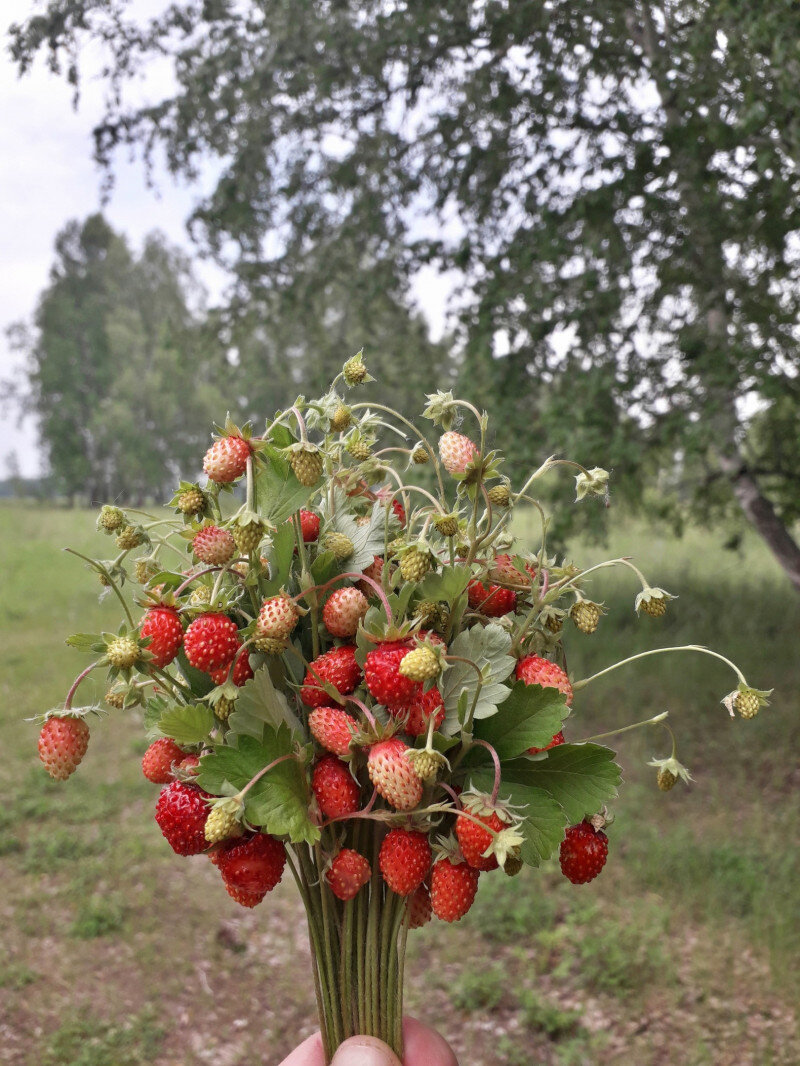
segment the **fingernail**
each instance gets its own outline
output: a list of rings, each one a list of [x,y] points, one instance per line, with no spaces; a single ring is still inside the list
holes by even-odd
[[[373,1042],[371,1038],[350,1038],[338,1049],[333,1058],[330,1066],[399,1066],[399,1061],[393,1053],[384,1045]]]

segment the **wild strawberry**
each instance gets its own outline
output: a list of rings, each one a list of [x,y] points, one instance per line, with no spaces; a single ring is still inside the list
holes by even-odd
[[[377,702],[392,709],[407,708],[420,697],[422,688],[420,683],[404,676],[399,671],[399,665],[412,648],[405,642],[388,642],[378,646],[367,654],[364,672],[365,681],[370,693]]]
[[[300,521],[303,539],[304,543],[310,543],[315,542],[318,538],[320,530],[320,516],[311,511],[306,509],[300,509]]]
[[[173,764],[179,764],[185,757],[186,753],[170,738],[159,738],[150,744],[142,759],[142,771],[145,777],[154,784],[166,784],[174,779]]]
[[[206,585],[200,585],[193,589],[189,598],[189,607],[201,607],[211,603],[212,588]]]
[[[240,646],[237,627],[233,621],[224,614],[216,613],[208,613],[200,616],[190,623],[184,635],[184,650],[190,665],[204,672],[209,672],[229,665]]]
[[[235,796],[214,802],[211,806],[205,825],[204,832],[206,840],[210,845],[242,836],[245,830],[242,823],[243,809],[243,802]]]
[[[371,875],[371,866],[367,858],[355,850],[347,848],[342,848],[333,860],[326,874],[326,879],[334,895],[341,900],[346,901],[353,899],[362,887],[369,882]]]
[[[373,562],[362,571],[364,576],[379,584],[381,580],[384,561],[381,556],[374,556]],[[375,590],[365,581],[360,581],[359,588],[367,598],[375,596]]]
[[[408,710],[403,729],[410,736],[420,736],[427,733],[430,716],[435,715],[434,730],[439,729],[445,719],[445,710],[443,698],[438,688],[434,687],[421,695],[413,702]]]
[[[203,469],[210,479],[220,484],[230,483],[245,474],[248,459],[252,452],[251,444],[238,436],[226,436],[213,443],[206,453],[203,462]]]
[[[333,636],[342,638],[351,637],[356,634],[359,624],[368,610],[369,604],[363,593],[353,586],[348,586],[334,591],[325,603],[322,615],[325,626]]]
[[[322,475],[323,467],[322,452],[314,445],[306,443],[295,446],[289,453],[289,461],[296,478],[304,487],[311,487],[316,485]]]
[[[204,494],[199,488],[195,487],[184,490],[178,495],[176,503],[178,510],[184,514],[192,516],[202,514],[206,508],[206,499]]]
[[[493,486],[488,490],[487,495],[493,507],[506,508],[510,505],[511,499],[510,487],[506,483]]]
[[[195,776],[198,768],[200,759],[196,754],[189,754],[184,756],[175,768],[176,772],[192,776]]]
[[[458,921],[467,913],[474,901],[477,892],[479,872],[465,862],[453,863],[449,858],[443,858],[434,863],[430,881],[430,895],[432,912],[440,919],[449,922]]]
[[[398,895],[407,896],[414,892],[422,883],[430,869],[432,854],[427,835],[421,832],[399,828],[390,831],[383,840],[379,854],[379,863],[381,872],[388,887]]]
[[[435,528],[442,536],[451,537],[455,537],[459,531],[459,516],[457,512],[441,514],[434,515],[433,524]]]
[[[428,549],[417,544],[411,544],[401,552],[399,560],[401,575],[405,581],[414,583],[419,581],[430,571],[432,564],[432,558],[431,553]]]
[[[192,542],[192,550],[197,558],[208,565],[223,565],[231,559],[235,553],[235,543],[232,533],[212,524],[199,529]]]
[[[535,655],[525,657],[518,662],[516,669],[516,678],[529,685],[537,684],[546,687],[554,687],[565,695],[567,704],[571,704],[573,697],[573,690],[567,674],[556,664],[551,661]]]
[[[416,465],[426,465],[430,460],[430,455],[426,447],[420,443],[413,450],[411,456],[412,462]]]
[[[418,682],[423,682],[437,676],[441,670],[441,664],[435,652],[429,647],[423,645],[411,650],[401,661],[398,670],[405,677]]]
[[[515,566],[511,556],[506,553],[500,553],[495,558],[494,563],[494,567],[501,579],[513,583],[525,585],[530,584],[530,580],[536,576],[536,566],[532,563],[525,563],[525,574]]]
[[[183,639],[183,629],[177,611],[164,607],[154,607],[147,611],[142,620],[140,627],[140,637],[151,639],[146,650],[153,655],[152,664],[161,669],[171,663],[177,654]]]
[[[340,403],[335,408],[329,419],[331,432],[337,433],[346,430],[351,423],[352,417],[351,410],[347,405]]]
[[[446,470],[452,475],[463,474],[471,460],[479,453],[475,444],[465,435],[452,431],[448,431],[443,434],[439,441],[439,455]]]
[[[124,511],[118,507],[111,505],[104,505],[101,509],[97,521],[97,529],[109,534],[116,532],[122,528],[127,523],[127,518]]]
[[[319,760],[313,770],[311,786],[322,814],[327,818],[335,818],[350,815],[360,809],[360,787],[351,774],[348,765],[334,755],[328,755]]]
[[[173,781],[162,788],[156,805],[155,818],[162,833],[176,854],[187,856],[202,853],[209,847],[205,837],[205,826],[209,811],[207,801],[209,795],[196,785],[179,781]]]
[[[560,846],[560,864],[562,872],[573,884],[587,883],[598,876],[606,862],[608,851],[608,839],[605,833],[594,828],[589,819],[567,829],[565,837]]]
[[[509,828],[509,818],[497,810],[490,810],[485,797],[472,797],[468,795],[462,798],[464,809],[488,828],[484,829],[474,821],[463,814],[456,816],[455,833],[465,861],[476,870],[487,871],[497,869],[499,864],[496,854],[483,855],[495,839],[488,830],[498,833]]]
[[[248,892],[228,882],[224,881],[223,883],[229,895],[234,901],[247,908],[253,908],[262,902],[266,893],[252,892]]]
[[[395,736],[372,746],[368,754],[367,766],[370,779],[380,795],[392,806],[399,810],[406,811],[411,810],[419,804],[423,793],[423,782],[404,753],[408,750],[407,744]]]
[[[337,561],[342,562],[348,558],[353,554],[354,548],[353,542],[347,535],[337,531],[331,530],[326,533],[322,540],[322,547],[324,551],[329,551],[333,554]]]
[[[307,706],[314,707],[324,706],[330,702],[330,697],[320,685],[319,679],[329,683],[342,695],[348,695],[354,691],[361,679],[361,669],[355,658],[355,647],[351,645],[344,645],[331,650],[312,661],[304,679],[303,686],[300,691],[300,698]]]
[[[517,596],[513,590],[507,589],[495,584],[484,585],[477,580],[470,580],[468,587],[468,601],[471,608],[489,617],[500,617],[516,610]]]
[[[284,844],[276,838],[264,833],[256,833],[246,838],[230,841],[217,852],[214,861],[222,876],[225,883],[253,896],[258,895],[262,897],[280,882],[286,862],[286,853]]]
[[[110,642],[106,650],[106,654],[110,665],[118,669],[125,670],[132,668],[141,658],[141,651],[136,641],[129,637],[122,636],[114,639]]]
[[[402,528],[405,528],[407,520],[405,509],[400,501],[395,498],[392,502],[392,510],[399,523]]]
[[[151,559],[147,557],[143,557],[135,560],[134,565],[134,580],[139,584],[145,585],[160,571],[160,567]]]
[[[231,532],[234,540],[237,552],[242,555],[249,555],[257,550],[266,532],[267,526],[261,521],[252,520],[241,524],[234,525]]]
[[[355,719],[341,708],[335,707],[321,706],[312,711],[308,718],[308,723],[310,731],[319,744],[328,751],[343,758],[350,754],[350,744],[354,733],[358,727]]]
[[[125,551],[132,550],[145,542],[145,536],[142,530],[132,525],[128,525],[123,527],[115,539],[116,546]]]
[[[586,634],[591,634],[595,632],[598,626],[600,618],[603,612],[600,604],[585,600],[578,600],[570,610],[570,616],[576,627],[582,632]]]
[[[432,914],[430,891],[426,885],[422,883],[408,899],[409,917],[409,929],[421,928],[431,920]]]
[[[354,430],[347,438],[345,446],[348,453],[359,462],[363,462],[370,458],[372,454],[372,439],[364,435],[359,430]]]
[[[264,600],[260,609],[256,624],[257,636],[281,640],[288,638],[299,618],[299,612],[294,602],[285,593]]]
[[[240,687],[254,676],[249,660],[249,656],[245,651],[241,654],[237,655],[233,668],[233,674],[231,680],[235,686]],[[211,678],[217,686],[224,684],[228,678],[230,671],[230,664],[229,664],[217,670],[209,671]]]
[[[369,376],[367,368],[364,364],[361,352],[359,352],[344,363],[342,374],[344,381],[348,386],[352,387],[367,380],[372,380]]]
[[[65,780],[75,771],[85,755],[89,740],[89,727],[83,718],[66,714],[50,717],[43,723],[38,740],[38,750],[39,756],[49,775],[56,780]]]
[[[563,731],[559,731],[545,747],[532,747],[526,750],[526,754],[532,755],[541,753],[552,749],[557,746],[563,745],[565,742]]]

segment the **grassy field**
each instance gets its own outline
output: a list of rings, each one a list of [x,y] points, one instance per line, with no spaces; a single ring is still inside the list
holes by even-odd
[[[656,657],[614,672],[582,691],[566,733],[576,740],[669,710],[681,757],[696,779],[666,795],[657,792],[647,758],[668,754],[666,733],[650,726],[613,739],[627,778],[612,827],[610,860],[600,879],[587,886],[570,887],[552,867],[511,879],[485,877],[474,909],[460,926],[430,925],[413,939],[408,977],[409,1010],[444,1031],[466,1066],[626,1066],[767,1066],[800,1062],[796,1009],[800,991],[800,785],[798,720],[800,603],[760,545],[749,541],[740,555],[721,551],[714,536],[695,532],[675,544],[649,529],[625,527],[602,555],[631,554],[652,581],[680,595],[664,620],[635,619],[635,578],[601,572],[591,592],[610,610],[594,637],[569,634],[569,671],[578,678],[655,644],[707,643],[738,661],[753,685],[776,688],[771,706],[752,722],[731,721],[719,701],[735,681],[724,665],[699,655]],[[16,1066],[274,1066],[313,1026],[313,998],[301,909],[288,882],[252,913],[230,902],[208,860],[175,858],[151,818],[156,789],[142,778],[137,760],[145,746],[135,713],[98,721],[84,765],[66,785],[49,781],[35,755],[36,726],[23,720],[58,702],[85,658],[62,643],[66,633],[116,627],[119,612],[111,599],[98,604],[98,587],[79,561],[58,551],[63,544],[105,555],[90,514],[0,506],[0,541],[6,548],[0,616],[5,662],[0,678],[2,925],[0,964],[0,1063]],[[582,564],[602,557],[593,547],[574,554]]]

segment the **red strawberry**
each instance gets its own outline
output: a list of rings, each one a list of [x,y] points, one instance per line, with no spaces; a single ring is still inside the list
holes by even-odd
[[[497,869],[499,864],[496,855],[483,856],[494,839],[492,834],[461,813],[455,822],[455,833],[466,862],[475,869],[485,871]],[[495,810],[490,814],[482,813],[480,805],[472,810],[469,804],[465,804],[467,811],[490,829],[498,833],[508,828],[509,822],[502,819]]]
[[[264,600],[259,612],[256,625],[257,635],[277,640],[287,639],[297,623],[299,617],[299,613],[295,604],[287,595],[281,594]]]
[[[142,758],[142,770],[145,777],[150,781],[157,784],[166,784],[174,779],[173,764],[178,764],[186,757],[186,753],[171,738],[159,738],[150,745]]]
[[[343,758],[350,754],[350,745],[353,733],[357,728],[356,720],[350,715],[340,708],[322,706],[312,711],[308,718],[309,729],[319,744],[328,751]]]
[[[83,718],[66,715],[49,717],[42,726],[38,741],[38,750],[39,756],[50,776],[57,780],[65,780],[75,771],[85,755],[89,740],[89,727]]]
[[[394,709],[406,709],[422,695],[422,684],[399,673],[399,664],[412,648],[407,642],[388,642],[375,647],[366,657],[364,674],[367,687],[375,700],[382,705]]]
[[[398,810],[407,811],[417,806],[423,795],[423,783],[404,753],[408,750],[408,746],[396,736],[376,744],[370,749],[367,764],[370,779],[380,795]]]
[[[407,519],[405,510],[401,502],[396,497],[392,502],[392,511],[400,523],[401,527],[405,528]]]
[[[228,893],[236,902],[245,907],[252,908],[261,903],[264,898],[265,893],[251,893],[241,889],[228,882],[223,881],[225,888]]]
[[[249,837],[235,839],[219,850],[213,859],[227,885],[251,896],[263,896],[280,882],[286,862],[285,846],[281,841],[265,833],[257,833]]]
[[[351,900],[370,879],[371,875],[371,866],[366,857],[354,850],[347,848],[342,848],[333,860],[326,877],[331,890],[337,898],[344,901]]]
[[[199,756],[192,754],[184,756],[174,769],[188,775],[195,776],[200,761]]]
[[[442,858],[434,864],[431,875],[430,894],[432,911],[439,919],[449,922],[458,921],[467,913],[474,901],[477,892],[479,872],[465,862],[453,863],[450,859]]]
[[[177,654],[183,639],[183,630],[177,611],[171,608],[155,607],[147,611],[142,620],[140,627],[140,637],[151,639],[147,649],[154,657],[151,661],[157,668],[162,669],[171,663]]]
[[[223,565],[233,557],[236,547],[233,535],[228,531],[214,525],[206,525],[197,532],[192,541],[192,550],[197,558],[208,565]]]
[[[300,509],[300,521],[304,543],[309,543],[317,541],[320,530],[320,517],[313,512],[305,509]]]
[[[312,788],[321,812],[327,818],[335,818],[352,814],[360,809],[360,787],[351,774],[348,765],[332,754],[319,760],[312,773]]]
[[[515,592],[494,584],[485,585],[476,580],[470,580],[468,587],[468,600],[471,608],[489,617],[500,617],[516,610],[517,596]]]
[[[409,898],[408,904],[409,910],[409,929],[421,928],[431,920],[432,912],[430,894],[428,887],[422,883]]]
[[[565,837],[560,846],[560,864],[562,872],[573,884],[588,883],[598,876],[606,862],[608,853],[608,838],[603,831],[595,829],[588,820],[567,828]]]
[[[448,472],[453,475],[458,474],[463,474],[468,464],[479,453],[476,445],[465,435],[452,431],[448,431],[443,434],[439,441],[439,454],[442,462]]]
[[[368,610],[369,605],[365,596],[356,587],[350,586],[334,591],[325,603],[322,616],[325,626],[333,636],[343,638],[355,636],[359,624]]]
[[[249,656],[245,651],[236,657],[233,669],[233,674],[231,679],[236,686],[240,687],[254,676],[249,660]],[[227,679],[230,672],[230,663],[218,670],[209,671],[211,677],[216,686],[224,684]]]
[[[251,445],[241,437],[235,436],[226,436],[213,443],[206,453],[203,463],[203,468],[208,477],[215,482],[222,484],[234,481],[245,473],[248,459],[252,451]]]
[[[190,665],[204,672],[209,672],[228,666],[233,659],[240,645],[237,628],[234,622],[224,614],[216,613],[209,613],[200,616],[190,623],[184,636],[184,649]]]
[[[536,684],[546,687],[554,687],[565,695],[567,704],[571,704],[573,696],[572,686],[566,673],[556,664],[544,658],[534,655],[524,657],[518,663],[516,669],[516,678],[530,685]]]
[[[526,754],[532,755],[541,753],[549,750],[556,746],[564,745],[565,739],[562,731],[559,731],[545,747],[532,747],[526,750]]]
[[[421,832],[398,828],[390,831],[384,839],[379,852],[379,864],[384,880],[391,890],[402,896],[407,896],[414,892],[422,883],[430,868],[432,855],[427,835]]]
[[[524,574],[515,566],[510,555],[506,553],[499,553],[495,559],[495,568],[501,578],[511,583],[520,584],[529,584],[531,579],[536,576],[536,567],[531,563],[525,563],[525,569],[526,573]]]
[[[208,849],[209,845],[205,837],[205,824],[210,809],[206,801],[209,797],[207,793],[194,784],[177,781],[173,781],[162,788],[156,806],[155,817],[161,831],[175,853],[186,856],[202,853]]]
[[[344,645],[333,649],[313,660],[310,666],[320,679],[330,683],[341,695],[348,695],[354,691],[361,679],[361,669],[355,659],[355,645]],[[322,687],[310,668],[306,674],[299,698],[309,707],[318,707],[330,703],[330,697]]]
[[[445,717],[444,701],[438,688],[434,687],[423,694],[410,706],[404,726],[404,731],[411,736],[419,736],[427,733],[430,716],[435,714],[434,729],[439,729]]]

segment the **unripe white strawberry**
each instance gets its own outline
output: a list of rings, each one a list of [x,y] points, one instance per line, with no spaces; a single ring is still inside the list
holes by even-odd
[[[226,436],[215,442],[209,449],[204,457],[203,466],[205,472],[210,479],[220,484],[229,483],[243,475],[246,469],[248,459],[252,452],[251,445],[241,437],[235,436]]]
[[[452,475],[463,474],[469,463],[478,452],[476,445],[465,435],[452,431],[448,431],[443,434],[439,441],[439,452],[441,460],[446,470]]]
[[[267,638],[283,641],[287,639],[297,623],[299,617],[299,613],[295,604],[289,597],[282,593],[264,601],[259,612],[256,625],[256,637],[260,640]]]
[[[345,638],[354,636],[361,620],[367,612],[369,605],[367,600],[363,593],[353,586],[335,590],[328,599],[323,609],[323,621],[327,629],[333,636]]]
[[[201,561],[209,565],[223,565],[231,559],[235,552],[235,540],[230,532],[214,525],[209,525],[199,529],[192,542],[192,549],[196,557]]]
[[[401,811],[411,810],[419,804],[423,793],[423,782],[404,753],[408,750],[407,744],[395,737],[375,744],[370,750],[367,763],[370,779],[380,795],[392,806]]]

